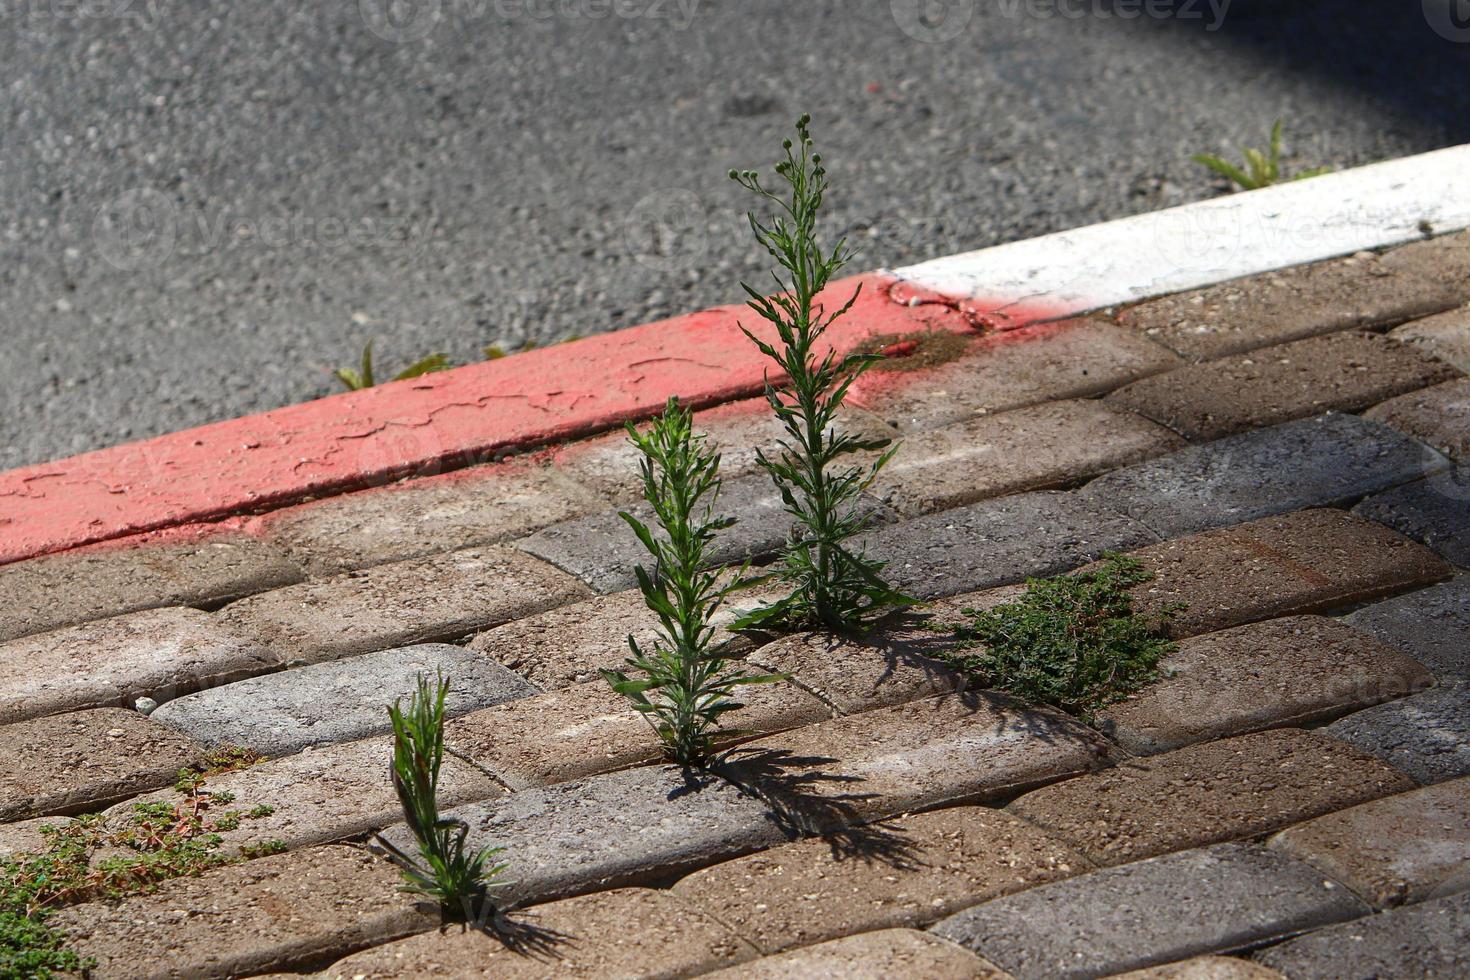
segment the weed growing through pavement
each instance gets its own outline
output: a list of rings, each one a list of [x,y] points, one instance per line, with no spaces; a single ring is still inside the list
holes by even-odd
[[[1136,559],[1109,553],[1096,569],[1047,579],[1029,579],[1023,597],[984,611],[963,610],[969,621],[953,627],[960,644],[942,655],[976,678],[983,686],[1012,694],[1030,703],[1056,707],[1089,721],[1099,708],[1128,696],[1159,677],[1159,661],[1176,648],[1162,633],[1172,610],[1152,619],[1136,614],[1128,588],[1153,578]]]
[[[359,390],[372,387],[376,384],[373,359],[373,345],[370,341],[363,349],[359,369],[345,368],[337,369],[334,374],[347,390]],[[430,373],[446,370],[453,367],[446,354],[441,353],[433,353],[417,361],[394,376],[391,380],[396,381],[411,379]]]
[[[798,528],[782,554],[776,577],[792,589],[788,596],[747,615],[737,625],[825,626],[848,630],[892,608],[910,605],[915,601],[891,588],[881,577],[883,564],[854,549],[851,542],[871,525],[871,514],[863,509],[861,496],[898,449],[885,439],[863,439],[838,429],[838,414],[852,383],[882,357],[875,352],[840,355],[820,343],[827,329],[853,306],[859,291],[829,314],[816,298],[853,255],[844,238],[826,252],[817,241],[817,220],[829,180],[809,133],[809,115],[797,122],[797,139],[783,141],[785,157],[774,169],[787,186],[789,197],[766,189],[755,171],[730,171],[731,178],[776,208],[769,222],[747,215],[755,237],[778,263],[773,275],[780,291],[767,297],[743,282],[751,308],[776,328],[779,346],[745,333],[790,380],[784,391],[767,379],[766,397],[787,433],[775,458],[758,451],[758,462],[770,474]],[[875,462],[838,469],[844,456],[881,451]]]
[[[627,512],[620,513],[654,559],[652,572],[640,565],[635,571],[646,606],[657,616],[661,626],[651,651],[644,651],[630,634],[628,641],[632,654],[626,664],[634,672],[604,669],[599,671],[615,691],[627,697],[654,729],[672,760],[686,766],[703,766],[710,756],[722,716],[743,706],[734,696],[738,686],[782,680],[781,675],[752,675],[731,667],[726,655],[728,641],[715,641],[714,617],[730,593],[748,584],[742,573],[727,578],[709,567],[709,550],[719,532],[733,525],[734,519],[717,515],[720,458],[693,429],[691,413],[672,398],[645,435],[629,424],[629,439],[643,455],[641,466],[645,498],[653,511],[658,530],[651,529]]]
[[[1253,190],[1273,185],[1283,180],[1294,181],[1311,178],[1331,172],[1332,167],[1322,167],[1306,170],[1288,178],[1282,178],[1280,159],[1283,121],[1278,119],[1273,126],[1268,150],[1264,153],[1254,148],[1244,148],[1244,166],[1240,168],[1218,156],[1210,154],[1195,154],[1191,159],[1236,184],[1243,190]]]
[[[503,848],[485,848],[472,853],[465,848],[470,827],[460,820],[441,817],[438,804],[438,784],[445,751],[444,740],[445,704],[451,683],[440,675],[433,690],[422,673],[407,711],[398,700],[388,710],[394,732],[393,783],[408,826],[416,839],[418,856],[411,856],[378,834],[377,840],[406,880],[401,890],[437,901],[446,919],[482,923],[497,911],[489,891],[506,883],[498,880],[507,865],[491,861]]]

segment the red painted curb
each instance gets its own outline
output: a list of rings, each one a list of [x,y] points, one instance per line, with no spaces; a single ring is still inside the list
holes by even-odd
[[[769,363],[737,328],[740,321],[765,336],[765,323],[745,306],[721,307],[411,380],[326,398],[0,474],[0,564],[158,528],[209,521],[402,478],[465,467],[508,452],[582,436],[655,413],[674,394],[697,408],[759,393]],[[837,282],[825,293],[829,304],[845,301],[859,282],[864,289],[856,305],[832,329],[828,339],[840,351],[851,350],[872,335],[934,329],[962,332],[973,329],[965,316],[928,296],[890,297],[891,277],[871,275]]]

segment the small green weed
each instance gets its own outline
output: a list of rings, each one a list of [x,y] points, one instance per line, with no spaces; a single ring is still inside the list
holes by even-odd
[[[497,881],[507,864],[490,862],[503,848],[485,848],[470,854],[465,847],[469,826],[462,821],[440,817],[438,802],[438,782],[444,754],[445,701],[451,686],[441,675],[432,694],[426,677],[421,674],[407,712],[397,700],[388,709],[395,736],[392,780],[408,825],[416,839],[419,858],[409,855],[379,835],[376,839],[406,879],[401,890],[437,901],[446,917],[481,923],[496,910],[489,891],[505,883]]]
[[[840,357],[820,343],[827,329],[854,305],[858,292],[829,314],[816,298],[853,255],[843,238],[827,252],[817,240],[817,221],[829,180],[809,133],[810,116],[803,115],[797,124],[797,139],[783,141],[785,157],[774,169],[788,187],[789,197],[766,189],[755,171],[730,171],[729,177],[776,209],[768,224],[750,213],[748,219],[757,241],[775,259],[780,271],[772,271],[780,291],[768,297],[743,282],[750,308],[775,327],[780,347],[744,332],[790,381],[786,391],[767,380],[766,398],[787,432],[775,457],[758,452],[759,464],[769,473],[801,530],[786,546],[775,577],[792,588],[789,596],[745,616],[737,625],[825,626],[848,630],[892,608],[912,605],[914,600],[890,588],[881,577],[883,565],[848,544],[871,525],[871,515],[861,507],[861,495],[896,452],[886,439],[864,440],[837,428],[838,413],[853,382],[882,358],[878,352],[855,352]],[[838,468],[844,456],[883,451],[869,465]]]
[[[738,686],[782,680],[779,675],[754,675],[728,669],[725,641],[714,643],[714,616],[729,594],[747,584],[742,573],[728,579],[709,568],[708,551],[719,532],[733,525],[734,519],[715,515],[720,485],[718,471],[720,458],[693,429],[691,413],[673,398],[645,434],[628,424],[629,441],[644,455],[641,465],[645,498],[654,512],[659,531],[655,532],[630,514],[620,513],[654,559],[652,572],[640,565],[635,571],[646,606],[659,618],[660,629],[652,651],[644,651],[630,634],[628,641],[632,655],[626,663],[636,674],[604,668],[601,673],[615,691],[627,697],[659,736],[670,759],[684,766],[702,766],[707,762],[723,715],[743,706],[732,696]]]
[[[376,384],[373,361],[373,345],[370,341],[363,349],[359,369],[345,368],[337,369],[334,374],[347,390],[359,390],[372,387]],[[394,376],[391,380],[396,381],[405,380],[448,369],[453,366],[445,353],[433,353],[417,361]]]
[[[1134,692],[1158,678],[1160,659],[1176,648],[1161,632],[1171,612],[1151,621],[1134,612],[1129,588],[1153,578],[1136,559],[1110,553],[1096,570],[1044,579],[1030,579],[1022,598],[984,611],[964,610],[970,621],[953,627],[961,645],[945,655],[987,687],[1010,693],[1032,704],[1051,705],[1090,721],[1095,711]]]
[[[1268,150],[1265,154],[1254,148],[1247,148],[1243,151],[1244,159],[1244,169],[1212,154],[1195,154],[1191,159],[1234,183],[1244,190],[1260,189],[1282,181],[1280,154],[1283,129],[1283,121],[1278,119],[1273,126]],[[1295,181],[1318,176],[1331,172],[1332,167],[1320,167],[1301,172],[1284,180]]]

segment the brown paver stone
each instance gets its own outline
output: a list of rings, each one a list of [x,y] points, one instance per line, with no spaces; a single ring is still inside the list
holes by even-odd
[[[1375,639],[1334,620],[1315,616],[1299,616],[1251,624],[1185,640],[1159,664],[1165,676],[1125,701],[1108,707],[1098,715],[1098,727],[1130,752],[1146,756],[1202,741],[1271,728],[1318,722],[1432,687],[1435,678],[1423,665]]]
[[[299,753],[208,778],[203,785],[209,792],[234,794],[228,809],[248,811],[260,805],[272,808],[270,815],[241,821],[238,829],[219,832],[226,851],[278,841],[292,848],[337,841],[388,826],[402,819],[402,812],[392,786],[389,771],[393,748],[392,737],[382,737],[304,750]],[[504,795],[505,789],[459,759],[445,758],[439,788],[441,806],[451,806]],[[109,818],[127,816],[134,802],[177,802],[181,797],[171,788],[116,805],[108,811]]]
[[[257,592],[302,581],[304,573],[274,547],[238,531],[188,527],[149,534],[0,566],[0,642],[84,622],[160,607],[222,603]]]
[[[33,816],[72,813],[96,809],[126,797],[175,781],[179,769],[190,766],[202,757],[201,747],[188,738],[154,722],[133,710],[106,708],[34,719],[0,727],[0,820],[9,821]]]
[[[1461,232],[1437,236],[1433,238],[1408,244],[1389,250],[1381,259],[1382,265],[1396,272],[1403,272],[1438,281],[1444,287],[1459,294],[1461,304],[1470,302],[1470,233]]]
[[[602,509],[607,502],[538,460],[514,460],[334,497],[274,512],[259,520],[263,535],[289,552],[316,577],[326,577],[345,571],[513,539],[557,522]]]
[[[846,935],[897,926],[923,926],[977,902],[1092,869],[1086,860],[1026,822],[986,807],[957,807],[872,824],[836,838],[812,838],[743,857],[694,873],[674,886],[674,893],[709,911],[768,954]]]
[[[1368,410],[1365,414],[1417,438],[1462,463],[1470,463],[1470,379],[1462,378],[1391,399]]]
[[[1377,914],[1321,930],[1256,953],[1257,959],[1292,978],[1422,978],[1432,980],[1470,976],[1470,894],[1463,894]]]
[[[168,608],[128,614],[0,644],[0,724],[62,712],[104,707],[131,707],[138,698],[148,696],[160,704],[183,694],[278,669],[282,662],[278,654],[247,638],[250,634],[231,630],[209,614],[186,608]]]
[[[1016,492],[1056,488],[1175,449],[1184,444],[1177,436],[1132,412],[1120,410],[1096,400],[1073,400],[1047,403],[991,415],[985,415],[904,437],[901,448],[870,490],[905,516],[915,516]]]
[[[1414,321],[1392,330],[1390,336],[1402,342],[1416,345],[1463,372],[1470,373],[1470,306]]]
[[[988,692],[964,692],[832,720],[754,742],[735,750],[720,773],[757,793],[793,824],[811,833],[947,803],[995,800],[1040,784],[1097,768],[1107,751],[1106,742],[1080,723],[1058,713],[1023,709],[1010,700]]]
[[[1402,263],[1392,264],[1369,252],[1354,256],[1290,268],[1145,302],[1120,313],[1118,322],[1156,340],[1189,359],[1201,361],[1312,336],[1344,330],[1386,325],[1439,313],[1457,306],[1464,298],[1437,276],[1424,277]]]
[[[1313,869],[1269,850],[1250,845],[1224,844],[1101,870],[995,899],[950,916],[930,931],[961,944],[1025,980],[1081,980],[1174,961],[1200,954],[1239,950],[1369,913],[1369,907]]]
[[[924,977],[928,980],[1015,980],[1010,976],[969,951],[930,934],[907,929],[888,929],[848,937],[790,951],[710,975],[710,980],[800,980],[889,980]]]
[[[1155,757],[1125,761],[1116,768],[1037,790],[1013,802],[1008,809],[1074,844],[1097,865],[1114,865],[1188,848],[1257,836],[1322,814],[1413,788],[1414,782],[1391,766],[1325,735],[1293,729],[1279,729],[1196,745]]]
[[[1056,400],[1097,395],[1136,379],[1181,365],[1175,354],[1132,331],[1097,319],[1079,319],[1038,325],[975,337],[960,358],[927,371],[919,384],[905,371],[869,371],[853,386],[850,401],[909,431],[932,428],[972,417]]]
[[[503,978],[507,980],[550,980],[568,977],[598,977],[682,978],[755,959],[755,949],[718,921],[665,892],[628,887],[540,905],[509,916],[509,942],[487,931],[450,926],[366,950],[339,961],[323,972],[323,977],[374,980],[437,976]],[[524,948],[511,947],[518,940]]]
[[[95,976],[113,978],[172,978],[249,975],[318,960],[435,927],[439,912],[413,906],[397,889],[399,874],[391,865],[355,848],[331,846],[283,854],[209,871],[196,878],[178,878],[160,885],[156,893],[129,898],[117,903],[91,903],[60,910],[49,923],[67,935],[70,944],[81,956],[97,960]]]
[[[563,782],[661,759],[662,745],[643,715],[600,680],[474,712],[446,724],[446,743],[474,759],[515,790]],[[816,698],[790,683],[746,686],[737,693],[744,708],[724,719],[728,727],[742,730],[743,739],[831,718],[831,712]]]
[[[311,663],[417,643],[448,640],[589,596],[590,592],[573,577],[513,548],[494,545],[386,565],[251,597],[224,608],[219,617],[246,633],[259,636],[291,660]]]
[[[1212,439],[1249,429],[1332,411],[1353,411],[1371,406],[1384,399],[1458,377],[1458,371],[1414,349],[1378,334],[1351,331],[1311,338],[1183,368],[1137,381],[1107,396],[1109,402],[1155,421],[1192,440]]]
[[[1208,955],[1154,967],[1114,975],[1113,980],[1287,980],[1282,974],[1252,961],[1233,957]]]
[[[1347,885],[1364,899],[1381,908],[1430,899],[1470,888],[1470,778],[1462,778],[1370,802],[1289,828],[1271,839],[1270,846],[1309,864]]]

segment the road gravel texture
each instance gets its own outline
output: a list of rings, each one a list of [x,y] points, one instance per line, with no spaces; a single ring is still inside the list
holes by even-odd
[[[435,349],[465,363],[489,344],[547,343],[740,299],[739,279],[768,284],[742,215],[749,202],[724,176],[730,166],[768,166],[795,116],[809,110],[835,185],[827,225],[862,249],[857,268],[889,267],[1204,198],[1221,190],[1188,154],[1261,142],[1275,117],[1287,119],[1290,164],[1352,166],[1470,140],[1469,33],[1415,3],[1235,0],[586,0],[250,0],[5,0],[0,3],[0,290],[0,468],[22,465],[324,395],[337,388],[330,372],[376,338],[381,374]]]

